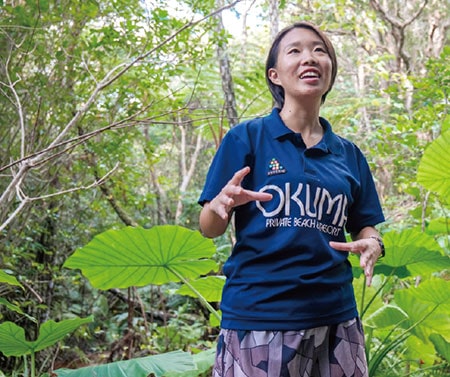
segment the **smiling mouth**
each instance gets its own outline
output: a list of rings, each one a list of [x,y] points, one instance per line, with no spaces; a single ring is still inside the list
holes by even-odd
[[[320,77],[319,73],[311,71],[309,71],[302,74],[301,74],[299,78],[301,79],[316,78],[320,78]]]

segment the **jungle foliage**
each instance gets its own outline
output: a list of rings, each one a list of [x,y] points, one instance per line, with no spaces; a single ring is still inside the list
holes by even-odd
[[[286,24],[302,18],[323,26],[335,44],[340,65],[336,84],[322,109],[336,132],[358,143],[370,162],[387,219],[380,228],[386,244],[386,257],[378,262],[373,286],[367,288],[356,257],[350,257],[354,268],[354,285],[367,339],[367,355],[372,376],[448,376],[450,372],[450,184],[449,45],[450,9],[446,0],[396,0],[225,1],[221,0],[143,1],[0,0],[0,303],[0,376],[199,376],[208,374],[213,358],[220,314],[218,304],[224,280],[220,270],[234,242],[232,230],[211,242],[198,233],[198,198],[209,163],[225,132],[238,121],[268,113],[273,105],[264,80],[264,61],[271,35]]]

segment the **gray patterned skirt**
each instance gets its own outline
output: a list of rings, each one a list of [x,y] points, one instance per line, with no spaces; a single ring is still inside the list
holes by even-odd
[[[217,353],[212,377],[368,377],[367,364],[364,346],[364,335],[359,317],[340,324],[298,331],[247,331],[222,329],[219,336],[217,347]]]

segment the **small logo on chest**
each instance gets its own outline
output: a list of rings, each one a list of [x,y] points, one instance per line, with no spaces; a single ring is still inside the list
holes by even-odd
[[[272,158],[269,163],[269,170],[267,173],[268,176],[276,175],[278,174],[282,174],[286,173],[286,169],[282,166],[276,158]]]

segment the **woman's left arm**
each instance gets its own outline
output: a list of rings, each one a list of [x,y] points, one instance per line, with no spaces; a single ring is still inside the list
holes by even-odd
[[[374,267],[379,257],[384,255],[384,246],[380,236],[375,227],[369,226],[363,228],[357,233],[352,233],[351,235],[353,242],[337,242],[331,241],[330,246],[337,250],[351,252],[360,255],[360,265],[364,270],[365,275],[367,279],[367,285],[370,286],[372,281]]]

